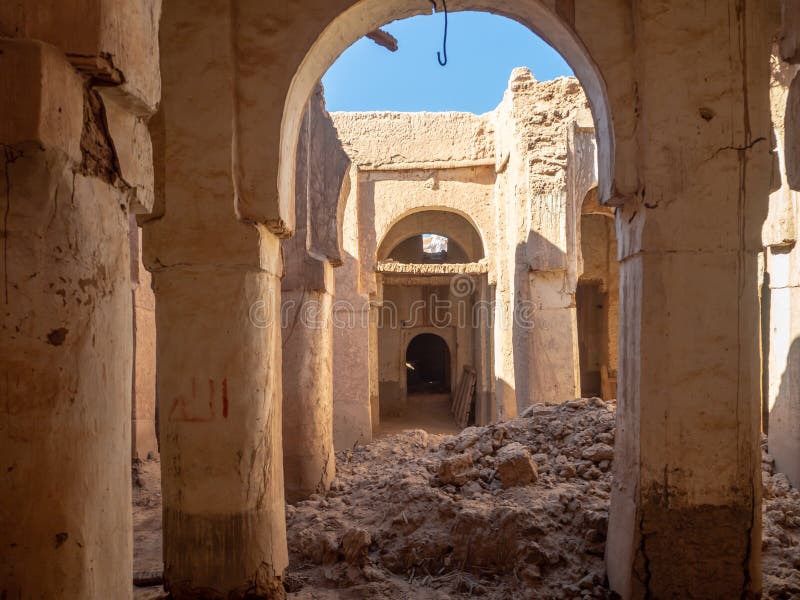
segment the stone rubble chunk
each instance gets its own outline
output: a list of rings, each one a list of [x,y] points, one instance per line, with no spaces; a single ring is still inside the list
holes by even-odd
[[[770,489],[773,497],[782,497],[787,495],[791,491],[792,487],[787,476],[782,473],[778,473],[771,478],[770,483]]]
[[[606,444],[599,443],[601,444],[595,444],[583,450],[582,455],[583,458],[594,462],[609,461],[614,459],[614,451],[612,447]]]
[[[453,440],[455,444],[452,450],[456,453],[461,453],[475,445],[480,439],[480,434],[477,427],[469,427],[465,429]]]
[[[366,530],[362,528],[352,528],[345,533],[341,542],[341,546],[344,557],[347,562],[353,564],[362,564],[366,558],[371,541],[372,542],[370,533]]]
[[[517,486],[526,485],[530,483],[535,483],[538,478],[538,473],[536,465],[527,449],[521,444],[517,442],[513,442],[508,444],[498,451],[496,467],[502,485],[506,488]]]
[[[462,485],[478,476],[478,471],[474,468],[473,457],[469,454],[458,454],[443,459],[438,468],[437,474],[441,483],[445,485]]]

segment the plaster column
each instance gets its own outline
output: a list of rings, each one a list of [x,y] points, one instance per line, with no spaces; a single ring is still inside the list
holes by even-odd
[[[107,164],[80,142],[91,138],[102,149],[110,140],[90,130],[99,114],[88,105],[91,94],[94,108],[103,104],[57,48],[37,41],[0,39],[0,80],[5,88],[0,99],[0,309],[0,550],[0,596],[13,600],[25,598],[130,598],[132,562],[130,459],[130,420],[132,345],[127,200],[124,185],[113,186]]]
[[[287,563],[281,425],[280,277],[282,273],[280,241],[264,224],[240,219],[240,186],[232,156],[236,120],[233,33],[231,3],[178,0],[165,3],[161,23],[163,100],[153,130],[157,193],[155,211],[143,221],[143,262],[152,274],[156,305],[157,343],[157,389],[160,429],[163,512],[164,586],[173,598],[283,598],[282,575]],[[264,189],[275,189],[275,182],[264,181]]]
[[[769,331],[769,360],[767,366],[769,374],[768,398],[769,418],[769,452],[775,458],[777,470],[787,475],[794,486],[800,486],[800,246],[795,244],[792,248],[769,248],[767,256],[770,292]]]
[[[369,398],[367,406],[361,408],[359,412],[368,418],[364,420],[369,423],[369,428],[364,428],[362,435],[363,442],[372,442],[372,436],[380,429],[380,378],[379,349],[381,332],[380,319],[380,312],[382,304],[371,298],[368,305],[362,312],[362,318],[367,318],[367,333],[366,337],[367,345],[367,374]]]
[[[580,396],[577,327],[577,316],[574,295],[566,290],[566,271],[544,271],[529,273],[529,295],[518,311],[516,318],[518,329],[527,332],[530,346],[529,387],[529,402],[533,404],[546,403],[562,403]]]
[[[570,277],[574,268],[570,251],[575,240],[566,231],[575,225],[569,215],[568,193],[574,193],[574,174],[566,175],[569,133],[581,111],[585,111],[583,92],[576,83],[560,88],[561,104],[557,110],[548,109],[549,98],[542,97],[543,84],[538,84],[528,68],[518,68],[511,73],[508,90],[496,112],[496,120],[502,124],[496,131],[498,221],[498,269],[495,367],[498,411],[501,418],[513,417],[532,404],[547,402],[562,403],[579,396],[579,377],[576,310]],[[550,153],[564,158],[559,166],[540,157]]]
[[[158,457],[158,442],[156,432],[156,338],[155,303],[150,274],[144,267],[141,258],[141,243],[142,233],[134,218],[130,218],[130,242],[132,283],[134,356],[132,398],[132,454],[134,459],[145,460]]]
[[[764,399],[767,411],[765,427],[769,436],[769,452],[775,458],[777,471],[785,473],[795,487],[800,487],[800,243],[800,193],[791,189],[789,179],[791,175],[797,189],[797,153],[795,149],[800,115],[800,79],[797,65],[787,63],[776,56],[772,57],[773,74],[771,90],[772,118],[777,146],[775,154],[780,163],[780,186],[770,197],[769,215],[764,227],[766,293],[762,298],[765,321],[764,328],[765,378],[767,382]],[[784,44],[792,39],[784,36]]]
[[[297,502],[313,494],[326,491],[335,475],[335,461],[333,445],[333,295],[334,283],[333,266],[343,265],[342,233],[344,205],[350,190],[350,160],[343,150],[335,128],[324,106],[323,92],[320,85],[308,101],[297,145],[295,177],[295,235],[281,244],[284,263],[282,326],[284,355],[283,360],[283,437],[286,496],[290,502]]]
[[[473,358],[473,364],[477,365],[478,383],[476,387],[475,417],[477,425],[487,425],[493,421],[496,413],[495,403],[492,353],[493,349],[492,320],[492,311],[493,286],[489,286],[488,275],[479,276],[476,297],[476,302],[469,316],[474,335]]]
[[[356,444],[369,444],[378,421],[377,406],[371,405],[373,381],[370,352],[370,330],[371,313],[368,294],[362,293],[360,285],[361,262],[359,256],[359,175],[357,167],[352,167],[349,176],[350,184],[342,212],[343,238],[343,265],[334,271],[336,296],[333,308],[333,382],[334,410],[333,415],[334,447],[336,451],[352,448]],[[347,375],[353,372],[366,373],[363,377],[351,377]]]
[[[253,592],[260,597],[281,597],[280,578],[287,562],[286,557],[281,441],[281,355],[279,322],[280,282],[276,270],[196,265],[190,268],[171,268],[154,271],[159,364],[157,377],[160,417],[164,535],[165,588],[177,599],[211,593],[237,599]],[[277,240],[273,240],[270,253],[277,258]]]
[[[621,263],[621,315],[619,399],[613,485],[606,557],[610,586],[625,598],[752,598],[760,594],[761,503],[759,325],[757,256],[770,186],[769,55],[773,29],[760,2],[664,2],[645,0],[636,12],[639,120],[637,130],[640,193],[628,198],[616,217]]]
[[[332,376],[333,346],[332,294],[333,282],[332,268],[327,262],[309,261],[304,264],[302,259],[287,267],[287,274],[284,280],[282,317],[283,321],[283,432],[285,487],[287,501],[293,503],[307,498],[314,493],[325,493],[335,475],[335,459],[333,447],[333,380]],[[289,270],[295,271],[295,277],[290,277]],[[304,287],[296,287],[296,283],[305,283]],[[309,279],[318,279],[315,286]]]

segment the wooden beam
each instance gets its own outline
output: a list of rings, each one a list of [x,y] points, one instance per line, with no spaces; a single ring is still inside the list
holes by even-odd
[[[398,49],[398,43],[397,39],[387,32],[381,29],[377,29],[369,33],[365,36],[380,46],[384,47],[392,52],[396,52]]]

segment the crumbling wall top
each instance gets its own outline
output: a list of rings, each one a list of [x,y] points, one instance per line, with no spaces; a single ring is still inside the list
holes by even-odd
[[[424,163],[429,164],[466,163],[491,160],[494,156],[494,134],[491,120],[487,115],[453,112],[434,113],[428,112],[409,113],[399,112],[339,112],[331,114],[345,149],[355,164],[364,169]]]

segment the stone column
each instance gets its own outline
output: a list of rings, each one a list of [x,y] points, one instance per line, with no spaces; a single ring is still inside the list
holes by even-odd
[[[0,299],[0,538],[0,596],[11,598],[127,598],[131,596],[132,539],[130,470],[131,326],[131,306],[127,211],[133,192],[122,178],[107,129],[97,128],[104,118],[105,104],[56,47],[33,40],[0,38],[0,76],[5,90],[0,97]],[[127,140],[115,139],[122,149]]]
[[[767,258],[770,296],[769,327],[769,360],[767,366],[769,374],[768,398],[769,420],[768,424],[769,438],[769,452],[775,458],[777,470],[787,475],[794,486],[800,486],[800,247],[794,245],[791,249],[784,247],[772,247],[768,249]]]
[[[568,135],[586,99],[577,84],[562,85],[558,91],[569,111],[550,109],[545,84],[538,84],[528,68],[519,68],[512,71],[508,90],[496,112],[497,127],[495,145],[498,162],[496,191],[498,234],[497,310],[495,321],[495,361],[497,408],[499,418],[512,418],[531,404],[546,402],[561,403],[578,396],[579,380],[576,313],[572,283],[574,266],[568,253],[574,246],[573,220],[568,214],[568,193],[574,194],[573,174],[569,173],[570,186],[567,182]]]
[[[765,426],[769,436],[769,452],[775,458],[777,470],[787,475],[795,487],[800,486],[800,243],[800,195],[790,187],[790,176],[796,188],[800,187],[797,166],[797,135],[800,124],[800,81],[797,64],[788,64],[775,55],[772,60],[773,72],[771,90],[772,119],[776,140],[776,159],[780,161],[779,168],[780,180],[775,182],[776,189],[771,196],[768,218],[763,229],[763,239],[766,246],[765,294],[762,298],[765,330],[764,344],[766,389],[764,399],[767,411]],[[786,57],[795,62],[799,59],[791,48]],[[784,45],[792,40],[792,35],[783,34]],[[795,6],[794,11],[800,13],[800,6]]]
[[[144,263],[153,275],[157,332],[157,386],[160,428],[163,508],[164,584],[173,598],[283,598],[282,575],[287,563],[281,429],[281,353],[279,320],[281,261],[279,239],[262,224],[239,219],[238,184],[233,157],[235,110],[233,31],[230,3],[178,0],[165,3],[161,21],[163,101],[157,120],[153,123],[156,166],[157,207],[143,225]],[[275,182],[264,181],[264,189],[275,190]]]
[[[155,303],[150,274],[142,265],[141,248],[142,233],[133,216],[130,220],[130,238],[133,314],[133,349],[132,424],[132,455],[134,459],[145,460],[158,457],[158,444],[156,432],[156,340]]]
[[[757,258],[770,183],[771,166],[768,91],[771,29],[761,2],[667,3],[646,0],[636,10],[639,121],[637,125],[640,193],[627,199],[616,218],[621,260],[621,347],[616,452],[606,560],[611,587],[625,598],[752,598],[760,593],[760,406]]]
[[[0,595],[10,598],[131,598],[132,559],[130,453],[132,343],[128,213],[148,210],[153,199],[150,142],[145,122],[159,100],[158,64],[147,60],[157,54],[158,7],[155,2],[123,3],[114,1],[49,3],[45,10],[36,0],[0,3],[0,216],[0,470]]]
[[[334,383],[334,442],[336,451],[352,448],[356,444],[366,444],[372,441],[372,436],[379,423],[376,383],[374,374],[377,366],[377,333],[374,314],[377,310],[368,306],[368,299],[355,292],[343,296],[339,294],[343,286],[336,285],[337,294],[333,312],[334,328],[334,354],[333,361]],[[353,378],[345,375],[352,372],[364,373],[362,377]],[[341,280],[337,273],[337,284]],[[348,263],[356,261],[348,258]]]
[[[287,501],[292,503],[308,498],[311,494],[326,492],[335,475],[335,461],[333,445],[333,381],[332,377],[333,345],[332,297],[333,277],[332,268],[328,262],[304,263],[301,259],[293,265],[302,269],[298,277],[290,278],[288,272],[290,268],[287,261],[287,275],[284,281],[282,318],[283,322],[283,429],[285,488]],[[286,288],[302,282],[302,287]]]
[[[283,242],[282,248],[285,264],[285,272],[282,288],[284,296],[282,315],[283,341],[283,409],[283,438],[286,497],[291,502],[302,500],[314,493],[326,491],[335,475],[333,435],[333,265],[342,265],[342,217],[345,199],[349,193],[349,158],[344,152],[330,117],[325,110],[322,88],[318,87],[308,103],[298,141],[295,184],[295,220],[297,225],[294,237]]]
[[[477,425],[486,425],[492,422],[496,415],[492,354],[492,311],[493,288],[489,284],[488,275],[482,275],[478,279],[476,302],[469,316],[469,321],[473,329],[474,341],[472,363],[477,365],[478,379],[476,388],[475,417]]]
[[[194,598],[209,591],[238,598],[253,592],[268,597],[280,597],[280,578],[286,563],[281,440],[281,354],[278,318],[280,283],[276,270],[218,266],[195,266],[188,268],[173,267],[154,271],[158,336],[158,388],[160,419],[164,536],[165,585],[175,598]],[[270,249],[277,256],[277,240]]]
[[[574,289],[570,289],[566,246],[567,192],[556,192],[534,196],[531,209],[533,224],[525,244],[518,253],[525,263],[521,265],[526,271],[518,276],[521,294],[514,318],[514,327],[520,338],[527,340],[528,368],[520,365],[517,370],[526,374],[522,384],[518,376],[518,395],[524,390],[524,396],[517,400],[520,408],[536,403],[562,403],[580,395],[577,320]]]
[[[530,291],[516,317],[519,329],[528,333],[530,347],[529,386],[528,396],[530,403],[561,403],[580,396],[580,387],[576,308],[574,294],[566,291],[566,271],[543,271],[530,273],[529,283]]]

